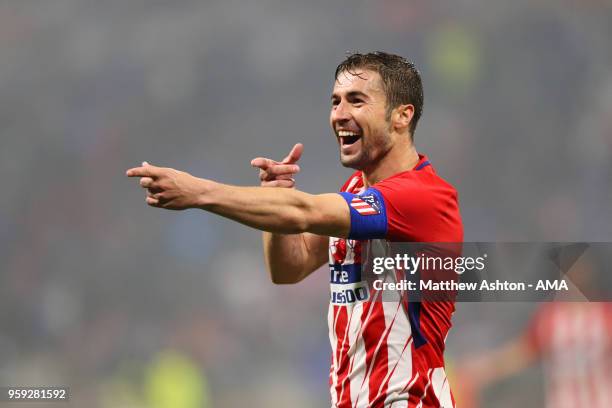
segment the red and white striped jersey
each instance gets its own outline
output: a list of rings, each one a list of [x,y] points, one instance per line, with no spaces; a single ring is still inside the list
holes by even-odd
[[[399,294],[396,301],[386,299],[381,301],[381,292],[371,291],[361,275],[362,267],[378,251],[385,251],[388,242],[462,242],[463,232],[455,188],[436,175],[426,156],[420,156],[420,161],[412,170],[399,173],[380,182],[365,190],[361,172],[357,172],[348,179],[341,191],[351,209],[352,231],[360,225],[359,239],[330,238],[329,259],[331,274],[330,290],[331,296],[328,317],[330,342],[332,346],[332,361],[330,373],[330,390],[333,407],[455,408],[455,404],[445,372],[443,355],[446,336],[451,326],[451,316],[454,310],[454,302],[411,302]],[[367,225],[377,220],[376,231],[370,238]],[[393,280],[397,276],[389,276],[382,279]]]
[[[602,408],[612,407],[612,303],[580,302],[554,302],[544,304],[534,316],[527,331],[527,339],[534,352],[543,359],[546,385],[546,407],[564,408],[569,407]]]

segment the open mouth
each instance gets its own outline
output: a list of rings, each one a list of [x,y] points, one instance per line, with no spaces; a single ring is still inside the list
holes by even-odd
[[[344,136],[346,137],[341,137],[342,143],[342,145],[351,145],[355,143],[361,137],[359,136]]]
[[[351,145],[358,141],[361,137],[361,135],[357,134],[358,133],[347,131],[338,131],[338,136],[342,145]]]

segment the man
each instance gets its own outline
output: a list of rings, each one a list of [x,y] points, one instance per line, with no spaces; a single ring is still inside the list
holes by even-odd
[[[328,318],[333,355],[330,373],[330,390],[333,407],[453,407],[454,403],[444,371],[443,350],[454,306],[451,302],[381,302],[380,293],[366,290],[361,271],[375,240],[422,242],[461,242],[463,234],[456,193],[453,187],[437,176],[427,158],[417,153],[413,144],[413,135],[422,111],[423,96],[420,76],[414,65],[401,57],[381,52],[351,55],[337,67],[332,97],[330,124],[338,142],[342,165],[358,170],[344,184],[341,193],[312,195],[295,190],[292,176],[300,170],[296,163],[303,147],[297,144],[288,157],[280,163],[264,158],[253,159],[252,165],[260,168],[261,187],[235,187],[197,178],[180,171],[148,165],[128,170],[128,177],[141,177],[140,185],[148,190],[146,201],[151,206],[169,209],[200,208],[264,231],[264,254],[273,283],[297,283],[329,260],[331,271],[331,299]]]

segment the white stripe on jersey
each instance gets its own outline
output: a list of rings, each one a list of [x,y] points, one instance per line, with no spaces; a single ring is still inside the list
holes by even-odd
[[[440,408],[454,408],[453,406],[450,389],[449,383],[447,378],[443,367],[439,367],[434,369],[432,376],[432,389],[434,394],[440,403]]]
[[[365,346],[363,345],[362,328],[363,302],[360,304],[353,306],[359,310],[359,318],[355,321],[359,323],[351,328],[356,334],[356,339],[351,348],[352,354],[350,362],[349,371],[348,375],[350,379],[350,391],[352,406],[354,406],[358,396],[359,385],[365,380],[365,366],[366,362],[365,355]],[[366,319],[370,316],[369,314]]]
[[[337,375],[338,370],[337,349],[337,340],[335,339],[336,329],[336,325],[338,321],[338,316],[340,312],[341,308],[337,308],[336,312],[334,314],[334,308],[329,306],[328,315],[328,327],[332,328],[334,329],[329,330],[329,338],[332,349],[331,391],[332,406],[336,406],[338,403],[338,399],[334,387],[338,380]]]
[[[344,191],[351,192],[354,187],[360,180],[360,178],[356,176],[352,178],[350,182],[347,186]]]
[[[386,404],[401,397],[407,399],[407,390],[404,391],[406,380],[412,378],[412,358],[410,357],[413,341],[412,334],[405,341],[403,333],[410,333],[411,329],[408,320],[402,312],[401,319],[396,322],[395,328],[390,334],[388,342],[389,361],[394,363],[389,365],[387,392]],[[404,341],[403,345],[400,343]]]

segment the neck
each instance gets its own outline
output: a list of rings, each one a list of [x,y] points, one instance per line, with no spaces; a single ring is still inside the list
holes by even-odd
[[[416,166],[419,160],[418,154],[410,138],[404,136],[402,141],[397,143],[388,151],[386,155],[373,166],[367,169],[363,169],[362,173],[364,184],[366,188],[378,182],[396,174],[405,171],[410,170]]]

